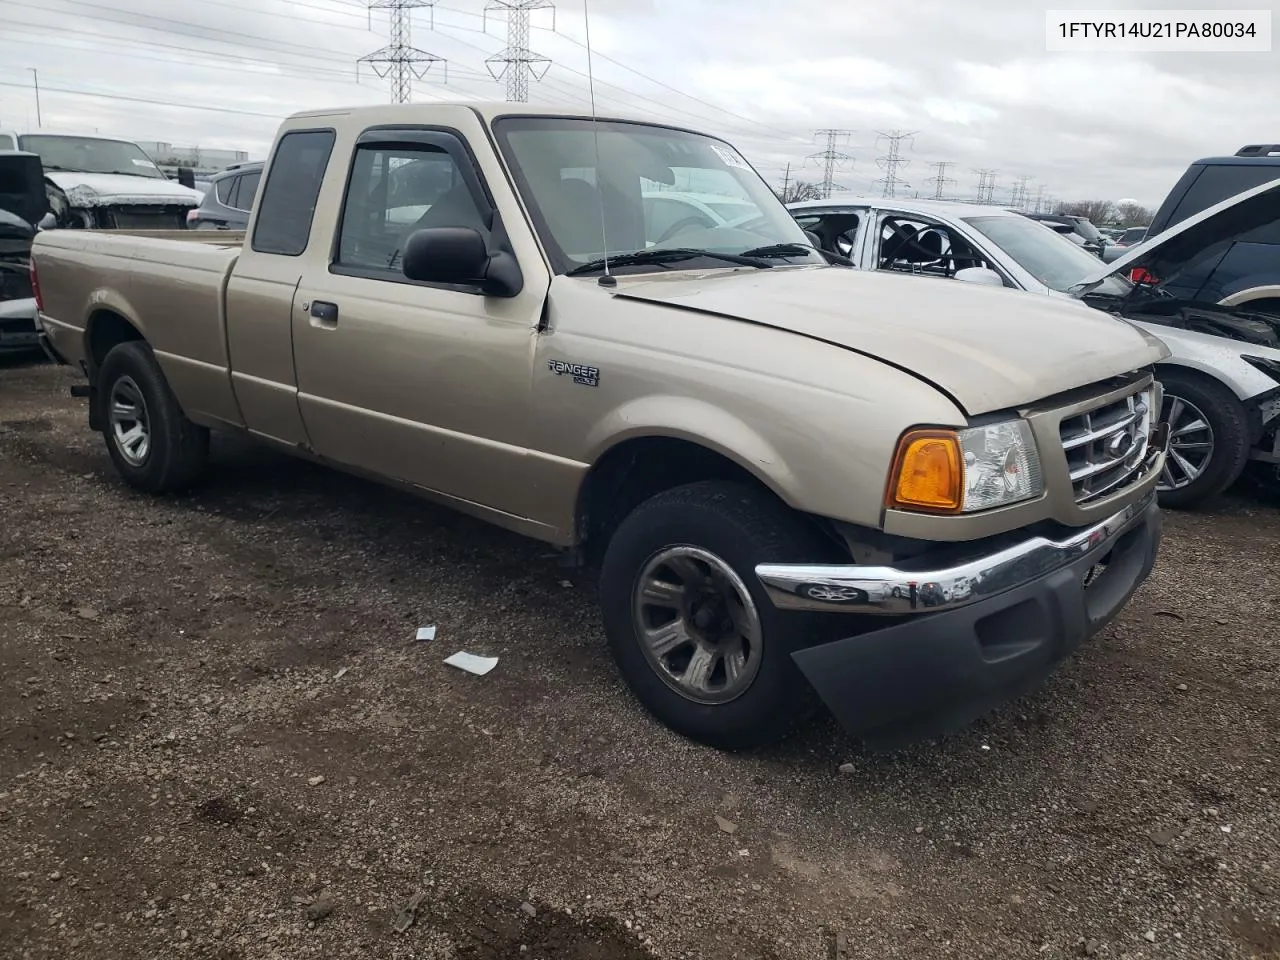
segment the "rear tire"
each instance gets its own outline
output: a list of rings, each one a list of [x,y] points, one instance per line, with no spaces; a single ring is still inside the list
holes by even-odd
[[[1161,418],[1169,421],[1171,436],[1166,467],[1158,486],[1159,504],[1172,508],[1190,508],[1222,493],[1239,478],[1249,460],[1249,434],[1244,406],[1226,387],[1206,376],[1172,367],[1160,367],[1157,376],[1166,391]]]
[[[600,584],[604,626],[612,654],[627,686],[650,713],[676,733],[723,750],[751,749],[783,738],[808,716],[814,698],[790,655],[815,640],[813,617],[776,611],[754,573],[760,562],[822,562],[833,558],[833,546],[798,515],[766,492],[734,482],[698,482],[659,494],[641,504],[622,521],[609,542],[602,562]]]
[[[189,486],[204,470],[209,452],[209,431],[187,419],[168,385],[150,347],[144,341],[136,340],[116,345],[106,356],[97,377],[98,401],[101,405],[102,429],[109,454],[118,472],[132,486],[154,494],[172,492]]]

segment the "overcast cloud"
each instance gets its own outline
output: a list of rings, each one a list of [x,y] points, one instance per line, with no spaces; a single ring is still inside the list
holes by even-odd
[[[933,161],[951,161],[949,193],[973,195],[979,166],[998,170],[996,200],[1006,200],[1017,176],[1057,199],[1134,198],[1154,207],[1194,157],[1233,152],[1245,143],[1280,140],[1274,95],[1280,87],[1280,53],[1165,54],[1046,54],[1043,5],[1017,0],[914,0],[910,3],[822,0],[589,0],[598,109],[673,121],[725,135],[772,181],[780,183],[789,162],[792,177],[821,180],[814,129],[852,129],[839,148],[855,158],[835,175],[841,186],[879,194],[879,131],[914,131],[900,175],[913,191],[932,194]],[[375,10],[371,27],[363,0],[0,0],[0,129],[34,130],[37,123],[32,68],[38,69],[44,127],[90,130],[134,139],[266,153],[278,119],[296,110],[389,100],[387,84],[355,60],[387,43],[387,13]],[[503,99],[504,85],[490,78],[484,59],[504,48],[506,27],[500,16],[483,19],[485,0],[444,0],[414,15],[413,45],[445,59],[414,85],[415,100]],[[555,14],[536,12],[530,47],[553,61],[543,80],[530,83],[531,102],[589,105],[583,0],[561,0]],[[1135,7],[1144,4],[1055,1],[1053,8]],[[1214,3],[1163,1],[1160,7],[1207,8]]]

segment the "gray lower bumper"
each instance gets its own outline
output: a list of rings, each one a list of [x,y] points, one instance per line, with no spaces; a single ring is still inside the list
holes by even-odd
[[[1143,522],[1144,514],[1155,498],[1153,493],[1104,520],[1060,540],[1035,536],[974,556],[959,555],[945,565],[921,568],[856,565],[818,565],[760,564],[755,569],[773,603],[780,609],[890,615],[938,612],[971,605],[1044,576],[1113,541]]]

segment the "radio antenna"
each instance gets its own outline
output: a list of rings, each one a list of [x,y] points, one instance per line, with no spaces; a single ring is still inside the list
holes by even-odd
[[[593,60],[590,36],[589,13],[589,0],[583,0],[586,51],[587,49],[588,80],[596,167],[595,185],[599,202],[599,209],[602,232],[603,254],[603,272],[597,283],[602,286],[616,286],[617,282],[615,277],[611,275],[609,268],[607,232],[599,139],[599,124],[596,106],[593,73]]]

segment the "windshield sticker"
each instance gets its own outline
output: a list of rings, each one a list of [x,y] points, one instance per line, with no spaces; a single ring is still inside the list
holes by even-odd
[[[727,166],[745,170],[750,169],[748,165],[736,151],[729,147],[718,144],[711,144],[713,150]]]

